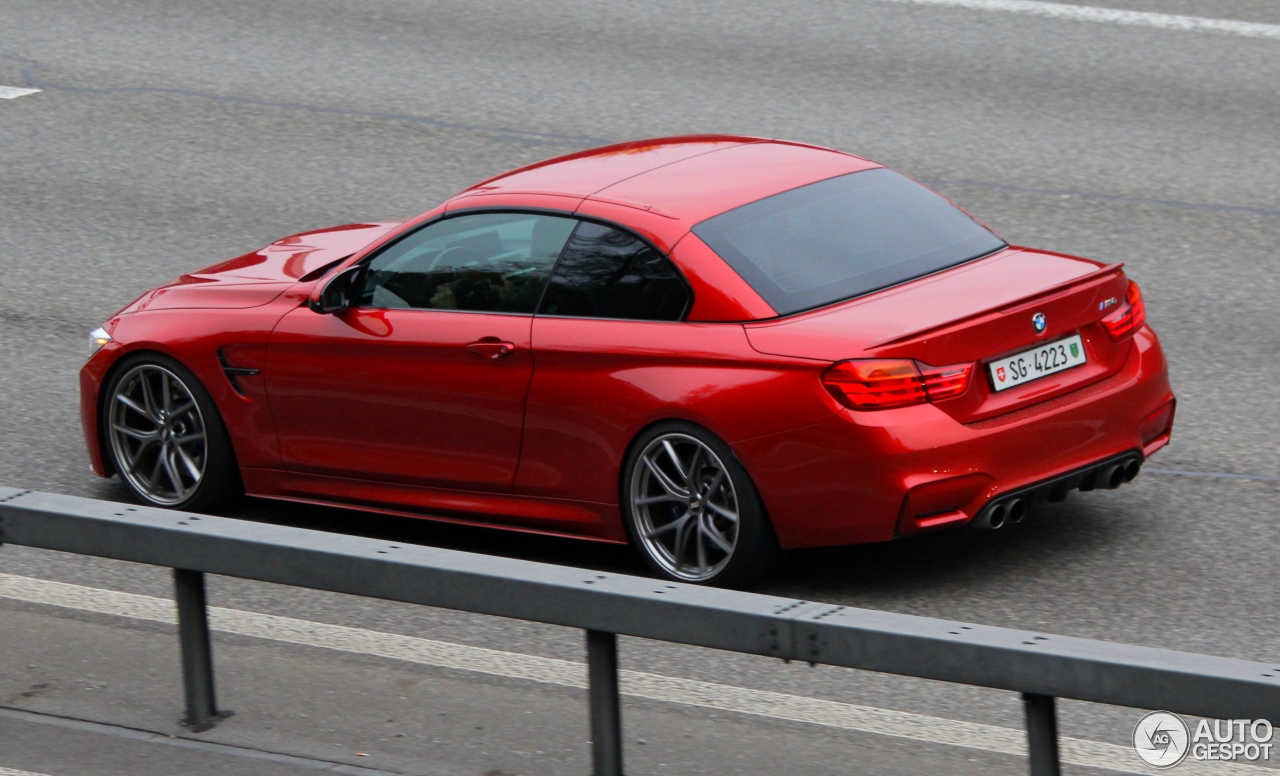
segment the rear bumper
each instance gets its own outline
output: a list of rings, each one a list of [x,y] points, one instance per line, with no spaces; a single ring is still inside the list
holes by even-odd
[[[1154,331],[1146,327],[1135,336],[1130,356],[1121,370],[1105,380],[1032,407],[976,423],[961,424],[931,404],[878,412],[843,412],[831,420],[801,429],[737,443],[733,448],[754,478],[784,548],[873,542],[968,523],[993,499],[1125,453],[1141,451],[1144,458],[1167,443],[1172,423],[1172,406],[1166,416],[1161,409],[1173,403],[1164,357]]]
[[[1122,455],[1112,457],[1066,474],[1057,476],[1010,493],[1004,493],[991,501],[979,511],[976,517],[956,522],[966,522],[975,527],[995,531],[1006,524],[1017,524],[1039,504],[1061,502],[1074,490],[1085,492],[1097,489],[1114,489],[1137,478],[1144,458],[1139,451],[1131,451]],[[906,525],[918,524],[923,521],[913,515],[904,514],[899,523],[900,532]]]

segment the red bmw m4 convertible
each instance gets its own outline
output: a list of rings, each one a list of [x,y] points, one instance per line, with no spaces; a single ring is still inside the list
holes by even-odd
[[[657,573],[679,582],[740,584],[763,572],[780,549],[881,541],[959,526],[998,528],[1071,491],[1119,487],[1169,440],[1175,407],[1161,347],[1145,320],[1142,296],[1121,266],[1012,246],[941,196],[867,159],[803,144],[729,136],[697,136],[626,143],[554,159],[491,178],[406,222],[355,224],[296,235],[147,292],[91,334],[91,356],[81,373],[83,423],[94,472],[121,479],[144,504],[211,511],[242,494],[633,544]]]

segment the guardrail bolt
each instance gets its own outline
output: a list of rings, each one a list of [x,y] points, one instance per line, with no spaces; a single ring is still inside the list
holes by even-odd
[[[777,627],[772,625],[767,628],[766,633],[769,638],[769,649],[774,652],[781,652],[781,646],[779,636],[779,631]],[[789,659],[783,659],[789,664]]]

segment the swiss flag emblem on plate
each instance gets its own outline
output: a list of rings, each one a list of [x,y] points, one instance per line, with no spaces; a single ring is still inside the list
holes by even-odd
[[[1000,382],[1004,382],[1006,378],[1005,373],[1005,367],[997,367],[996,374],[997,378]]]

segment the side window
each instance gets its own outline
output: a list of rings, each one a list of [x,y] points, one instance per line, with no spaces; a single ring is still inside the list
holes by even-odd
[[[539,314],[584,317],[669,321],[681,320],[691,302],[691,293],[675,267],[659,252],[632,234],[596,223],[582,222],[574,232],[563,252],[538,310]]]
[[[360,307],[438,309],[490,312],[533,313],[547,278],[577,222],[573,219],[523,213],[489,213],[461,216],[438,221],[402,239],[373,258],[359,303]]]

